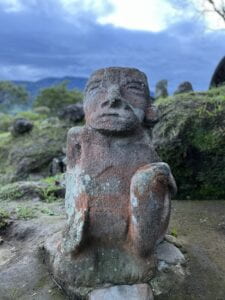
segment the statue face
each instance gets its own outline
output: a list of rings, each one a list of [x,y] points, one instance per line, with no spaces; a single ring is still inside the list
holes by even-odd
[[[125,68],[111,68],[101,69],[95,72],[90,78],[85,91],[84,106],[86,124],[97,130],[114,132],[126,132],[134,130],[139,125],[143,122],[147,105],[149,101],[149,91],[146,76],[141,72],[135,69]]]

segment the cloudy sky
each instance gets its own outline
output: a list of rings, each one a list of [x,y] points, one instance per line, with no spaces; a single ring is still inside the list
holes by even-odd
[[[168,79],[170,92],[174,90],[179,83],[185,80],[191,81],[195,89],[202,90],[207,88],[211,75],[220,59],[225,55],[225,24],[212,14],[203,19],[198,12],[202,0],[194,0],[195,8],[190,0],[138,0],[0,0],[0,36],[1,40],[0,55],[0,80],[18,79],[23,80],[35,80],[49,76],[59,77],[67,75],[87,77],[95,69],[107,66],[129,66],[136,67],[147,73],[152,91],[156,82],[161,79]]]

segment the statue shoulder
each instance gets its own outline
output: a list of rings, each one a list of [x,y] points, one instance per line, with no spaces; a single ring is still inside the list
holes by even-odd
[[[67,140],[71,140],[79,138],[84,130],[84,127],[82,126],[76,126],[71,128],[70,128],[67,134]]]
[[[81,126],[77,126],[69,129],[67,136],[67,167],[70,168],[74,167],[75,165],[78,161],[80,157],[81,151],[81,141],[82,133],[84,129],[85,128]]]

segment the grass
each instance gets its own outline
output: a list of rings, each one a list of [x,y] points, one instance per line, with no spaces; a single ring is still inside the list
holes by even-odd
[[[17,218],[27,220],[27,219],[31,219],[36,217],[35,208],[34,208],[27,206],[19,206],[16,208],[16,212]]]

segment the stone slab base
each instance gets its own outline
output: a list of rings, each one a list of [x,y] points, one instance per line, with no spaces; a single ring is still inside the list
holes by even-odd
[[[88,296],[88,300],[129,300],[152,300],[154,299],[152,291],[149,285],[147,284],[135,284],[133,285],[119,285],[106,288],[97,289],[92,291]]]

